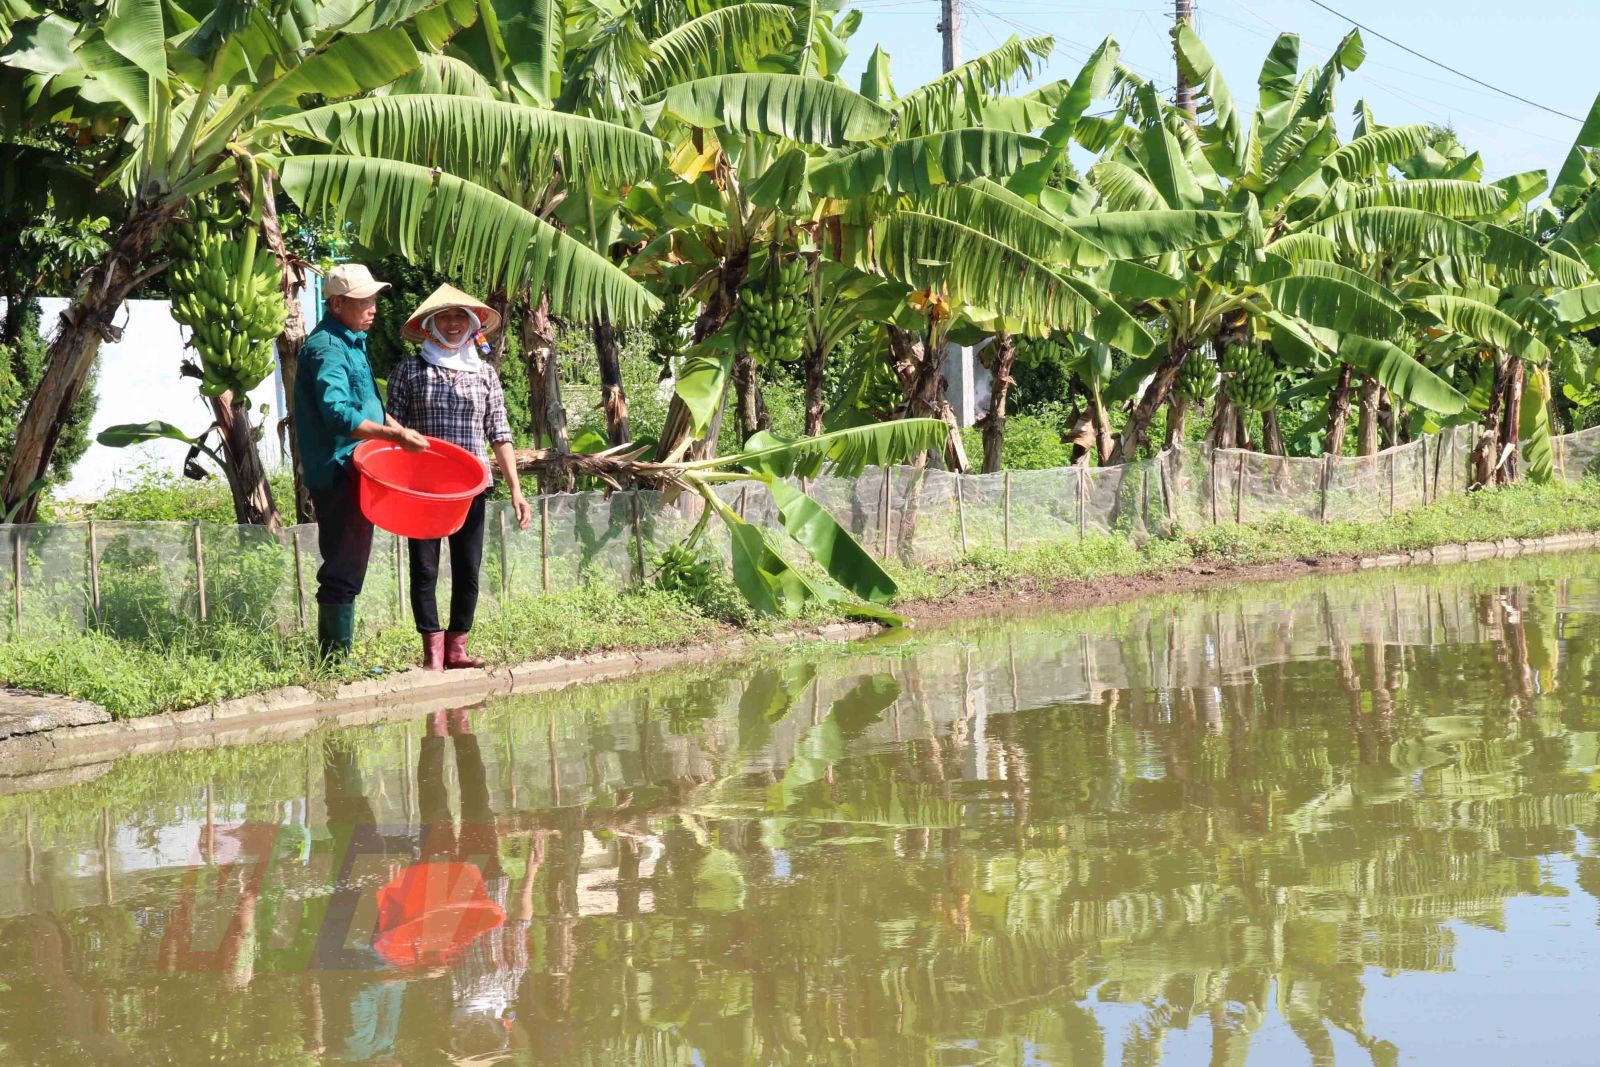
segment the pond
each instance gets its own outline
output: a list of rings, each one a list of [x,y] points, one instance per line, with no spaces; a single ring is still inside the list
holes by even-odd
[[[1592,1064],[1591,1004],[1600,985],[1600,754],[1600,557],[1570,556],[1244,587],[1071,614],[1002,619],[429,713],[396,708],[385,722],[249,746],[126,758],[54,788],[0,797],[0,1057],[6,1064],[118,1063],[983,1064]]]

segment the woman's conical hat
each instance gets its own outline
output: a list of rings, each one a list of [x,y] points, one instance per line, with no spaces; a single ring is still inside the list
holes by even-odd
[[[401,333],[405,339],[417,343],[423,342],[428,336],[422,325],[423,320],[435,312],[448,307],[459,307],[468,309],[478,316],[485,334],[492,334],[500,328],[501,316],[486,304],[448,284],[442,284],[409,317]]]

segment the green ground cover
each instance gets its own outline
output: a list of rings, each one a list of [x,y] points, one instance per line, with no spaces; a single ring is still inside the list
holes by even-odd
[[[1160,574],[1196,565],[1249,565],[1284,560],[1378,555],[1445,544],[1543,536],[1600,529],[1600,480],[1542,486],[1521,484],[1466,496],[1457,496],[1377,522],[1317,524],[1287,517],[1244,526],[1223,525],[1138,544],[1120,536],[1101,536],[1004,552],[984,550],[936,567],[889,565],[901,587],[900,603],[946,601],[994,589],[1041,589],[1068,582]],[[143,716],[297,683],[327,690],[341,682],[406,668],[417,656],[415,632],[396,625],[364,636],[351,660],[335,666],[313,664],[311,637],[249,626],[196,624],[139,640],[98,632],[0,642],[0,681],[12,686],[95,700],[120,718]],[[605,650],[665,648],[737,633],[769,633],[773,624],[744,613],[728,585],[715,583],[668,592],[652,588],[624,591],[599,585],[511,603],[484,613],[475,636],[474,650],[498,664]]]

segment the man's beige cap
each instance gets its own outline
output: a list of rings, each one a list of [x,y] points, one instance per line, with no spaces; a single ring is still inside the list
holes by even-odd
[[[375,280],[368,268],[364,264],[346,263],[333,267],[326,273],[323,285],[323,295],[324,299],[340,296],[362,299],[374,296],[389,287],[389,283]]]

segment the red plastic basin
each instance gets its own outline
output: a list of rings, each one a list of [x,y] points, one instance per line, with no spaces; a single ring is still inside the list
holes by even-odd
[[[379,528],[407,538],[432,539],[448,536],[461,528],[473,499],[489,487],[492,478],[484,461],[456,445],[429,437],[429,449],[412,453],[395,444],[373,440],[362,441],[353,454],[359,481],[359,504],[364,515]]]

